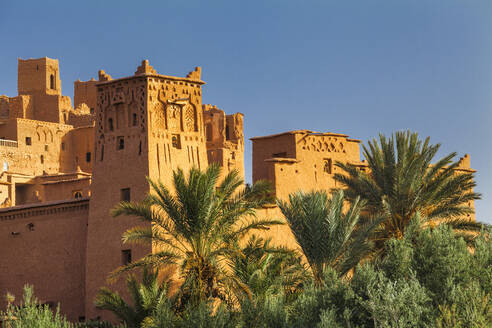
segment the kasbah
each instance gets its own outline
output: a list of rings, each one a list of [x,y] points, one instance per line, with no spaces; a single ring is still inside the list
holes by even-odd
[[[170,185],[173,170],[195,167],[203,169],[214,162],[222,167],[222,175],[236,169],[244,179],[243,113],[227,114],[216,106],[202,104],[202,82],[200,66],[183,77],[160,75],[145,59],[132,76],[115,79],[101,70],[96,80],[74,82],[74,102],[67,96],[62,95],[58,60],[47,58],[18,60],[18,97],[0,96],[0,211],[0,294],[11,293],[20,295],[26,283],[35,285],[37,296],[47,304],[60,304],[62,313],[71,321],[80,321],[86,318],[107,318],[107,314],[95,308],[94,299],[100,287],[108,284],[106,277],[114,269],[153,251],[151,246],[130,246],[121,242],[122,233],[127,229],[143,223],[135,218],[111,219],[110,210],[121,200],[141,201],[150,190],[146,177]],[[348,163],[366,171],[367,164],[360,159],[359,141],[342,134],[296,130],[273,135],[251,138],[253,147],[252,181],[270,180],[276,198],[283,199],[296,190],[331,189],[338,186],[332,175],[337,172],[336,162]],[[274,242],[294,248],[295,242],[287,226],[275,226],[267,232]],[[258,210],[258,216],[277,218],[282,215],[274,204]],[[471,172],[469,155],[465,155],[460,161],[457,170]],[[123,281],[110,286],[124,294]],[[3,309],[7,303],[2,296],[0,305]]]

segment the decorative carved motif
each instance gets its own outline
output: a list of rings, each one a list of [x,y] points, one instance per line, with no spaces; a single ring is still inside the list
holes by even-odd
[[[195,109],[190,105],[186,105],[184,108],[184,123],[186,131],[197,131],[196,126]]]
[[[180,131],[181,129],[181,109],[179,105],[173,104],[168,104],[167,109],[166,107],[168,126],[169,130]]]
[[[335,138],[326,136],[321,137],[320,136],[316,137],[307,137],[302,140],[302,148],[305,150],[323,152],[345,153],[343,141],[339,141]]]

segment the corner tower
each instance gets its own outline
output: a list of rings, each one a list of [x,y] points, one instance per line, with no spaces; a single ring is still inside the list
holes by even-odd
[[[193,166],[203,169],[208,165],[201,102],[201,87],[204,83],[201,79],[199,67],[185,77],[175,77],[156,74],[158,73],[144,60],[133,76],[114,80],[108,75],[100,71],[97,92],[94,159],[92,191],[88,223],[85,305],[86,319],[109,315],[94,308],[94,299],[99,288],[105,285],[108,274],[116,268],[152,251],[151,246],[135,246],[121,243],[122,232],[131,227],[145,224],[134,218],[111,218],[110,211],[121,200],[142,201],[149,190],[146,176],[153,180],[160,179],[165,185],[170,185],[173,170],[180,168],[186,170]],[[111,286],[124,293],[123,282],[121,278],[117,286]]]
[[[23,60],[18,58],[18,95],[25,95],[40,94],[51,95],[61,95],[61,83],[59,75],[59,64],[57,59],[52,59],[45,57],[44,58]]]

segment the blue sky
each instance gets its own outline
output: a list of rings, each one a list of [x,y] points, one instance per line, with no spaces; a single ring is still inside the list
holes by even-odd
[[[381,132],[387,134],[397,130],[409,129],[442,144],[440,156],[456,151],[460,156],[470,153],[472,166],[477,170],[478,191],[483,194],[483,200],[477,202],[477,218],[492,224],[492,1],[435,0],[309,1],[268,0],[264,1],[26,1],[0,0],[0,94],[16,96],[17,58],[52,57],[60,60],[63,94],[73,96],[73,81],[91,79],[101,68],[114,77],[132,75],[142,59],[148,59],[160,74],[183,76],[197,66],[202,66],[202,77],[207,83],[203,92],[203,102],[215,104],[227,112],[245,113],[245,138],[295,129],[304,129],[345,133],[364,142]],[[251,142],[246,140],[246,179],[251,180]]]

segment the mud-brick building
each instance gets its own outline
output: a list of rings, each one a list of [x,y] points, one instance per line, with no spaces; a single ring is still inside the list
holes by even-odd
[[[98,289],[105,285],[108,273],[121,265],[152,251],[151,247],[124,245],[120,239],[124,230],[141,223],[133,218],[111,219],[110,210],[121,200],[140,201],[149,190],[146,176],[170,184],[173,170],[180,168],[186,170],[194,166],[202,169],[213,163],[219,164],[225,173],[235,169],[244,177],[244,150],[243,113],[227,115],[215,106],[202,104],[203,82],[199,66],[184,77],[160,75],[144,60],[132,76],[115,79],[101,70],[96,80],[74,82],[74,105],[69,97],[62,95],[58,61],[52,58],[18,60],[18,95],[14,97],[0,96],[0,292],[3,296],[8,291],[20,297],[24,283],[34,284],[38,298],[49,304],[60,303],[62,312],[72,321],[108,316],[94,307],[93,302]],[[334,164],[337,160],[365,168],[359,154],[359,141],[340,134],[298,130],[270,136],[253,138],[253,180],[266,179],[272,182],[277,197],[282,198],[299,189],[330,189],[336,186],[333,176],[337,169]],[[277,242],[293,245],[293,240],[287,227],[276,227],[269,232]],[[259,215],[279,217],[279,210],[274,206],[261,209]],[[461,160],[460,170],[470,171],[468,156]],[[4,298],[0,296],[0,308],[5,307]],[[121,282],[111,287],[123,290]]]

